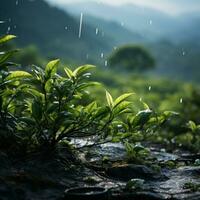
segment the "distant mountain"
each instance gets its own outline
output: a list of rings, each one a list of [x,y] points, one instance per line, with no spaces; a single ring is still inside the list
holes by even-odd
[[[180,6],[179,10],[183,13],[186,12],[186,13],[188,12],[192,13],[197,12],[195,13],[200,13],[200,1],[198,0],[173,0],[171,1],[174,5],[179,4]],[[167,2],[170,0],[159,0],[163,2]]]
[[[95,34],[95,28],[83,22],[81,39],[79,36],[79,22],[76,18],[72,17],[67,13],[55,7],[51,6],[43,0],[32,1],[28,0],[2,0],[0,8],[0,20],[5,22],[4,24],[0,24],[0,34],[10,33],[18,35],[17,43],[21,46],[25,46],[29,44],[34,44],[39,47],[42,54],[48,57],[58,57],[75,61],[83,63],[88,62],[94,63],[99,56],[101,52],[109,52],[112,48],[112,39],[108,37],[100,37]]]
[[[108,20],[115,21],[121,24],[122,23],[126,27],[131,30],[138,33],[148,39],[153,40],[158,37],[165,35],[177,26],[177,25],[172,17],[160,11],[152,9],[148,7],[144,7],[132,4],[126,4],[119,6],[113,6],[105,4],[99,3],[90,2],[81,3],[73,4],[66,5],[65,9],[72,13],[79,13],[81,12]]]
[[[43,55],[50,58],[58,57],[71,62],[82,64],[88,63],[102,65],[106,63],[107,56],[112,52],[114,47],[125,44],[139,44],[143,45],[149,49],[157,61],[157,69],[152,73],[177,78],[181,78],[185,80],[195,80],[199,82],[200,72],[199,66],[200,60],[199,54],[200,50],[200,22],[199,13],[186,13],[182,16],[173,17],[158,11],[144,7],[144,8],[132,5],[125,5],[121,7],[115,7],[102,4],[81,4],[64,6],[60,9],[50,5],[42,0],[8,0],[2,0],[0,8],[0,21],[6,21],[0,24],[0,34],[11,33],[18,35],[17,42],[21,48],[30,44],[35,44]],[[79,31],[80,12],[83,12],[83,22],[81,39],[78,37]],[[93,17],[91,13],[95,13]]]
[[[116,46],[117,46],[128,43],[136,43],[145,41],[146,39],[139,34],[132,31],[123,26],[125,25],[121,23],[121,24],[113,20],[107,20],[96,17],[89,15],[85,14],[84,17],[85,22],[93,26],[94,27],[96,27],[96,30],[101,33],[101,35],[109,37],[113,40],[113,44]]]
[[[79,14],[82,12],[86,14],[94,16],[107,20],[115,21],[121,24],[122,23],[127,28],[134,32],[139,34],[151,41],[155,41],[161,38],[165,37],[171,39],[175,41],[179,38],[176,33],[179,30],[185,29],[186,30],[190,28],[190,24],[193,22],[193,18],[200,17],[200,12],[196,12],[184,13],[179,16],[172,16],[168,14],[155,9],[143,6],[139,6],[134,4],[126,4],[119,6],[114,6],[106,4],[101,3],[89,2],[82,3],[66,4],[67,5],[62,7],[62,8],[74,14]],[[198,10],[198,6],[200,2],[198,3],[194,0],[197,4],[190,4],[190,2],[183,0],[185,6],[189,4],[194,6]],[[180,4],[180,0],[175,0],[179,1]]]

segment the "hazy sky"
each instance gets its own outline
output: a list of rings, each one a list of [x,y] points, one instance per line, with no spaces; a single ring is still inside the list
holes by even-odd
[[[101,3],[105,3],[114,5],[118,5],[128,3],[132,3],[147,6],[155,8],[173,14],[175,14],[187,11],[195,11],[199,10],[200,12],[200,0],[47,0],[47,1],[60,5],[69,3],[84,2],[88,2],[88,1]]]

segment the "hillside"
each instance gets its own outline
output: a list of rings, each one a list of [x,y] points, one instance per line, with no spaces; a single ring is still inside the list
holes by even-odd
[[[144,7],[132,4],[125,4],[121,6],[113,6],[105,4],[101,4],[89,2],[83,3],[77,3],[66,5],[65,9],[72,13],[78,13],[82,12],[101,18],[108,20],[114,20],[119,23],[123,23],[125,27],[135,32],[137,32],[150,40],[155,40],[158,36],[160,37],[168,33],[170,29],[174,29],[177,25],[177,24],[172,17],[162,12],[148,7]]]
[[[150,41],[156,41],[159,39],[164,37],[169,39],[175,41],[180,39],[180,36],[176,33],[180,30],[190,30],[191,26],[196,19],[200,18],[199,14],[198,9],[200,10],[200,5],[196,0],[196,3],[190,4],[194,6],[189,9],[192,10],[197,10],[196,12],[182,13],[179,15],[170,15],[166,13],[159,10],[148,7],[136,5],[137,4],[125,4],[120,6],[116,6],[100,3],[88,2],[80,3],[76,3],[63,5],[63,9],[74,14],[79,14],[81,12],[107,20],[115,21],[119,23],[119,24],[123,23],[125,27],[139,34],[146,38]],[[183,1],[183,7],[187,7],[190,2]],[[185,33],[190,36],[188,31]],[[198,32],[198,28],[196,28],[195,31]]]
[[[0,25],[0,34],[10,33],[14,34],[18,36],[17,42],[21,47],[31,44],[35,44],[39,48],[41,53],[45,56],[50,57],[60,57],[69,60],[69,59],[78,61],[82,63],[89,62],[93,62],[96,60],[95,57],[99,56],[100,52],[104,51],[105,52],[110,50],[112,41],[110,38],[97,36],[95,33],[95,28],[83,22],[82,33],[81,39],[78,37],[79,33],[79,20],[72,17],[67,13],[55,7],[51,6],[42,0],[33,1],[25,0],[20,0],[17,5],[15,0],[10,0],[8,1],[4,0],[0,7],[0,17],[1,21],[5,21],[5,23]]]
[[[33,1],[25,0],[19,0],[17,5],[15,0],[4,0],[0,8],[0,20],[6,22],[0,25],[0,35],[7,32],[18,35],[17,45],[23,47],[32,44],[36,45],[39,49],[41,54],[46,57],[51,58],[59,57],[70,63],[76,63],[80,64],[89,63],[98,65],[104,65],[106,58],[116,46],[133,43],[134,44],[140,44],[145,46],[149,49],[156,59],[157,63],[157,67],[152,73],[161,76],[199,82],[200,72],[199,67],[200,59],[199,55],[200,47],[200,37],[199,30],[200,18],[198,12],[190,13],[186,13],[182,16],[173,17],[159,11],[144,7],[140,7],[133,5],[125,5],[121,7],[115,7],[103,4],[88,3],[67,5],[58,9],[42,0]],[[83,11],[83,22],[81,39],[78,37],[79,33],[80,11]],[[129,23],[121,20],[126,19],[129,15]],[[149,19],[152,19],[152,24],[146,24],[146,22],[150,23]]]

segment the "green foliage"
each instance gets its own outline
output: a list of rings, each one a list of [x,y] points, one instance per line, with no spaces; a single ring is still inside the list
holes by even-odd
[[[15,38],[17,37],[13,35],[6,35],[1,37],[0,38],[0,44],[2,44],[6,42]]]
[[[123,94],[114,100],[111,94],[106,90],[106,95],[107,105],[99,105],[95,100],[85,104],[84,96],[88,87],[100,85],[99,83],[90,81],[87,76],[91,75],[87,72],[95,67],[91,65],[80,66],[73,71],[65,66],[64,70],[66,74],[62,76],[57,73],[59,64],[59,60],[55,60],[51,61],[43,68],[37,66],[33,66],[30,72],[18,70],[13,71],[8,69],[6,61],[10,56],[8,57],[2,61],[3,68],[1,70],[1,85],[0,102],[1,130],[5,130],[5,133],[10,131],[11,135],[15,138],[17,143],[25,145],[26,149],[30,149],[39,147],[54,148],[62,141],[68,141],[73,138],[82,138],[95,137],[95,143],[106,139],[114,141],[121,140],[125,143],[137,132],[147,131],[149,127],[148,123],[153,115],[151,109],[134,114],[131,108],[131,102],[127,101],[134,93]],[[14,38],[14,36],[6,36],[2,38],[2,43],[10,39]],[[134,147],[135,156],[142,156],[138,150]],[[149,106],[145,104],[145,109]]]
[[[184,189],[188,189],[192,191],[190,192],[195,192],[200,191],[200,184],[192,182],[188,182],[186,183],[185,183],[183,187]]]
[[[109,60],[110,65],[114,67],[116,67],[122,70],[131,71],[144,71],[155,67],[155,61],[154,59],[148,51],[142,47],[138,46],[132,46],[126,46],[118,48],[110,57]]]
[[[200,125],[198,125],[194,122],[193,121],[189,121],[187,125],[190,130],[194,133],[198,133],[196,132],[200,131]]]
[[[144,180],[142,179],[132,179],[126,183],[125,189],[130,192],[130,191],[137,190],[142,190],[144,186]]]
[[[134,145],[127,142],[126,141],[125,146],[127,154],[127,158],[128,162],[135,163],[141,162],[147,158],[150,154],[150,150],[147,148],[146,148],[139,144]]]
[[[107,52],[111,49],[113,45],[113,41],[107,36],[103,37],[94,37],[93,30],[94,27],[88,24],[88,22],[84,24],[84,33],[80,40],[76,32],[79,25],[79,20],[72,16],[68,13],[55,7],[50,6],[45,0],[33,1],[25,0],[20,4],[20,8],[16,6],[16,0],[1,1],[0,12],[0,19],[6,22],[1,24],[0,35],[7,33],[8,26],[11,27],[12,33],[20,37],[16,40],[17,46],[25,48],[28,45],[33,44],[38,48],[42,56],[49,59],[53,59],[56,57],[62,58],[62,60],[67,61],[71,61],[71,63],[79,63],[88,62],[96,63],[99,52]],[[29,52],[23,53],[26,60],[29,56],[32,60],[41,61],[36,59],[34,49],[28,48]],[[89,60],[86,59],[86,51],[89,55]],[[32,64],[28,59],[25,63]],[[68,31],[64,28],[68,26]],[[41,63],[32,62],[35,64],[39,64]],[[37,9],[37,15],[34,14]],[[24,63],[18,62],[22,65]],[[7,19],[13,19],[10,21]],[[18,28],[13,28],[16,26]]]

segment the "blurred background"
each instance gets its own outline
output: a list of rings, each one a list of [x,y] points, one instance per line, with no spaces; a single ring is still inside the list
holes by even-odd
[[[199,90],[200,72],[200,0],[115,0],[110,1],[102,0],[14,0],[1,0],[0,13],[0,34],[15,34],[17,38],[14,43],[9,44],[6,48],[12,48],[17,47],[22,49],[15,58],[16,62],[21,63],[21,67],[25,68],[32,64],[43,65],[47,60],[55,58],[61,58],[63,65],[67,65],[73,67],[87,63],[96,65],[97,69],[94,73],[95,80],[101,81],[115,97],[122,92],[126,92],[133,91],[137,93],[137,98],[146,102],[153,108],[157,110],[172,109],[186,114],[186,118],[199,122],[198,111],[200,107],[200,94]],[[92,92],[102,98],[101,92],[97,89]]]

